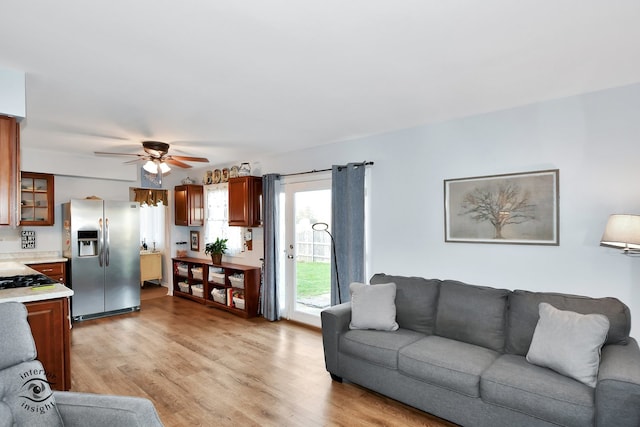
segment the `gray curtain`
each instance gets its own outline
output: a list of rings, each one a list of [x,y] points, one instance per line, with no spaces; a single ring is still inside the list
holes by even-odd
[[[350,301],[349,286],[352,281],[364,282],[365,255],[364,250],[364,188],[365,166],[361,163],[350,163],[345,166],[332,166],[332,232],[335,244],[335,256],[337,263],[332,270],[331,299],[333,305]]]
[[[279,233],[279,210],[278,193],[280,174],[268,174],[263,176],[263,220],[264,242],[264,253],[263,282],[261,294],[261,312],[266,319],[273,321],[280,319],[277,282],[278,283],[279,264],[278,257],[280,252],[277,237]]]

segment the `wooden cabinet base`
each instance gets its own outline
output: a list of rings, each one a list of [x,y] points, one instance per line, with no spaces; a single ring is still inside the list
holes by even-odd
[[[28,313],[28,319],[37,350],[37,358],[43,365],[51,388],[55,390],[68,391],[71,386],[70,353],[70,327],[68,301],[67,297],[49,300],[25,303]]]

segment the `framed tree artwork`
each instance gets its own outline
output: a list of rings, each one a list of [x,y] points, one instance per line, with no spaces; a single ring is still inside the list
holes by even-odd
[[[559,245],[559,169],[444,180],[445,215],[445,242],[451,242],[552,245]]]

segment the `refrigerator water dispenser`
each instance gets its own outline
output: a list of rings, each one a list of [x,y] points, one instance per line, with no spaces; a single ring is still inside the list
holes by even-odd
[[[98,230],[78,230],[77,242],[78,244],[78,257],[98,256]]]

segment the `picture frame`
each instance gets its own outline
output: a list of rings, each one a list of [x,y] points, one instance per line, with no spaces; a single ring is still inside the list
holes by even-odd
[[[199,251],[200,247],[199,243],[200,239],[200,235],[199,231],[190,230],[190,249],[193,251]]]
[[[444,180],[445,242],[546,245],[559,245],[559,169],[537,171]]]

